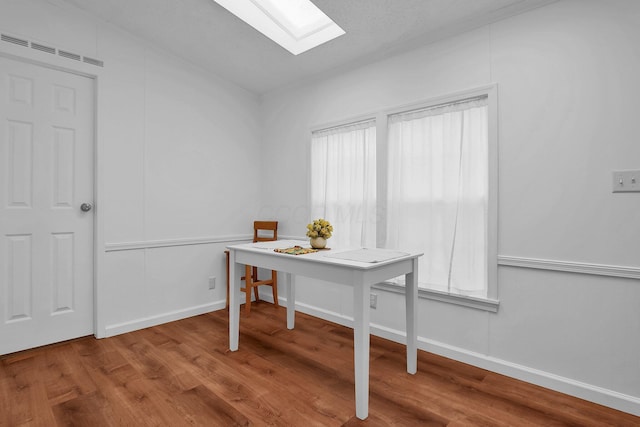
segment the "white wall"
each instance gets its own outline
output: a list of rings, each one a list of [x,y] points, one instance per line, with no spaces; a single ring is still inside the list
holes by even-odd
[[[115,73],[104,78],[101,102],[98,106],[105,128],[103,157],[106,165],[104,177],[105,241],[108,248],[104,267],[109,277],[103,284],[109,299],[101,301],[107,335],[207,311],[224,306],[225,297],[223,251],[229,236],[249,236],[258,198],[260,130],[258,98],[204,72],[147,47],[131,44],[130,39],[105,26],[100,26],[98,46],[109,70]],[[217,287],[213,292],[208,289],[208,276],[217,277]],[[136,250],[110,251],[114,247],[124,249],[132,247]],[[119,58],[112,64],[107,62],[112,55]],[[209,243],[191,245],[200,241]]]
[[[598,1],[566,0],[349,72],[317,82],[275,91],[265,96],[262,109],[265,125],[264,149],[273,168],[262,188],[266,198],[262,209],[282,221],[282,234],[303,236],[306,222],[308,152],[310,127],[492,83],[499,85],[499,254],[503,260],[499,269],[499,310],[496,314],[429,300],[420,300],[419,335],[423,348],[631,412],[640,414],[640,226],[640,194],[611,194],[611,170],[640,167],[639,121],[637,117],[640,59],[640,3],[633,0]],[[297,301],[304,310],[349,323],[351,290],[327,284],[319,288],[298,280]],[[399,340],[403,329],[401,296],[377,290],[380,298],[371,318],[380,334]],[[507,257],[542,269],[507,266]],[[559,271],[555,268],[587,270],[590,274]],[[635,278],[614,277],[621,271]]]
[[[106,336],[224,307],[225,296],[224,246],[228,241],[249,236],[252,222],[257,211],[260,140],[261,127],[259,97],[141,42],[133,37],[55,0],[0,0],[0,31],[8,34],[105,61],[103,68],[89,66],[22,47],[13,47],[3,42],[0,50],[28,58],[95,75],[97,84],[97,187],[96,198],[97,232],[97,302],[96,335]],[[208,290],[208,276],[218,277],[216,290]]]

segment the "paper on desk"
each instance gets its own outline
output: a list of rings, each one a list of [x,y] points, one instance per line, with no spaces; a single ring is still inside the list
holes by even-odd
[[[341,252],[325,254],[326,257],[369,263],[377,263],[410,255],[407,253],[398,251],[376,248],[363,248],[361,249],[352,250]]]
[[[308,246],[308,241],[288,240],[277,240],[275,241],[259,242],[251,244],[253,248],[262,249],[271,249],[271,250],[279,248],[285,248],[295,246]]]

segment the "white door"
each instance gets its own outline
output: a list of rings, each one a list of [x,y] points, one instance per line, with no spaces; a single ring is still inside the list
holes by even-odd
[[[81,204],[93,204],[94,79],[1,57],[0,59],[0,355],[93,333],[93,210],[82,211]]]

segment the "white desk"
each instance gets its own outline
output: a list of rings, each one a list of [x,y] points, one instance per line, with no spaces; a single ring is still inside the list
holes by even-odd
[[[339,250],[323,251],[302,255],[291,255],[278,253],[271,249],[256,248],[253,243],[228,246],[230,259],[229,281],[230,285],[229,306],[229,343],[231,351],[238,351],[239,338],[240,284],[240,278],[244,271],[244,264],[283,272],[287,291],[287,329],[293,329],[295,320],[295,275],[297,275],[354,286],[354,351],[356,416],[362,420],[368,417],[369,385],[370,308],[369,303],[371,285],[401,275],[406,275],[407,372],[414,375],[417,370],[417,315],[416,310],[418,283],[418,257],[423,254],[413,254],[385,261],[373,263],[366,263],[326,257],[328,253],[335,253]]]

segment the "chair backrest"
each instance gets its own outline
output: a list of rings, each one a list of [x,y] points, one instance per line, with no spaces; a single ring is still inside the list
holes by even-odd
[[[277,233],[278,223],[277,221],[254,221],[254,237],[253,242],[273,241],[278,239]]]

